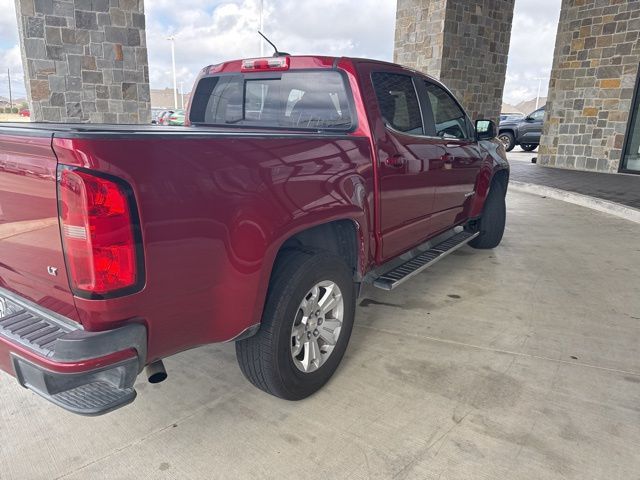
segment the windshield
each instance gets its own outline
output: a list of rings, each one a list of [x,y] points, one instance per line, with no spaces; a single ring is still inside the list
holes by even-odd
[[[308,71],[306,72],[288,72],[268,74],[230,75],[203,78],[197,86],[190,114],[190,121],[195,124],[222,125],[240,125],[294,129],[315,129],[350,130],[353,124],[351,110],[343,78],[337,71]]]

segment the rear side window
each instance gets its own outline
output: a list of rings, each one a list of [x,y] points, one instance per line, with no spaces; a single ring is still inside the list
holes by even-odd
[[[203,78],[197,86],[190,115],[191,122],[195,124],[222,125],[242,125],[260,127],[272,127],[288,129],[309,129],[350,130],[354,125],[349,98],[342,75],[334,71],[292,72],[265,74],[230,75]]]
[[[448,138],[465,139],[470,138],[468,125],[465,114],[448,92],[436,85],[425,81],[426,89],[433,114],[435,125],[436,135],[443,138]]]
[[[383,119],[395,130],[416,135],[421,135],[424,133],[419,103],[416,91],[411,77],[406,75],[381,72],[374,72],[372,75],[372,80],[378,103]]]

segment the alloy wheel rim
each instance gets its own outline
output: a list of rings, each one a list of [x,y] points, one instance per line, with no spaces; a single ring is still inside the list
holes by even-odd
[[[335,282],[327,280],[319,282],[312,287],[303,298],[296,311],[291,332],[291,353],[293,361],[297,368],[304,373],[314,372],[322,366],[333,352],[340,335],[344,318],[344,301],[339,287]]]
[[[509,137],[503,135],[498,137],[501,142],[506,149],[509,146],[510,142],[510,141]]]

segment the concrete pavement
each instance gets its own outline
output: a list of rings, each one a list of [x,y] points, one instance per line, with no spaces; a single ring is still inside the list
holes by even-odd
[[[305,401],[290,403],[268,396],[249,385],[240,374],[232,344],[210,346],[177,355],[165,361],[170,379],[156,386],[139,381],[136,403],[101,418],[82,418],[62,411],[19,387],[12,378],[0,373],[0,479],[126,479],[363,478],[388,479],[640,479],[640,296],[637,291],[640,266],[640,225],[563,202],[511,191],[508,196],[508,226],[502,245],[493,251],[480,251],[465,247],[393,292],[367,290],[359,308],[351,343],[338,374],[322,391]]]

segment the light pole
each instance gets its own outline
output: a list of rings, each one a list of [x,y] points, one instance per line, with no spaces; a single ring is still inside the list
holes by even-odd
[[[12,98],[11,81],[11,77],[10,70],[8,67],[7,71],[8,79],[9,99],[11,111],[13,111],[13,102]]]
[[[536,105],[534,110],[537,110],[539,106],[539,102],[541,89],[541,82],[547,78],[545,77],[539,77],[535,79],[537,79],[539,83],[538,84],[538,89],[536,99]]]
[[[184,108],[184,89],[183,85],[184,83],[182,80],[180,83],[181,107],[183,110]]]
[[[177,89],[176,71],[175,60],[175,37],[176,36],[172,35],[166,39],[171,42],[172,65],[173,77],[174,103],[174,108],[176,109],[178,108]]]

